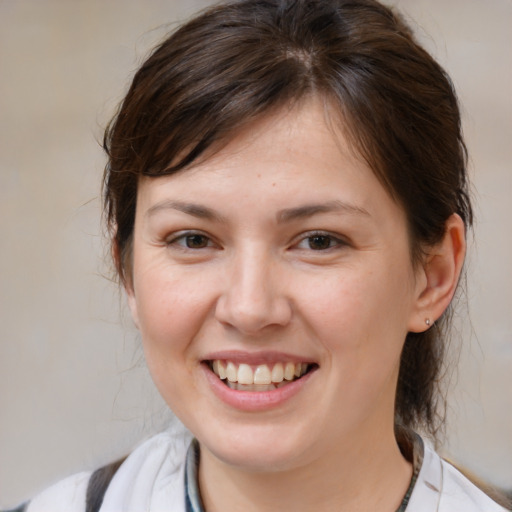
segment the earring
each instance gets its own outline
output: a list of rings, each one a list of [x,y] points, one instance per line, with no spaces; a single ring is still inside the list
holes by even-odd
[[[431,325],[431,321],[430,318],[426,318],[425,321],[426,325],[429,326]]]

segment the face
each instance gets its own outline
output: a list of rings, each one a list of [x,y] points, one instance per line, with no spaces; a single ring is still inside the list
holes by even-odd
[[[248,127],[215,155],[176,175],[140,180],[133,245],[133,278],[127,294],[134,319],[141,332],[147,362],[154,381],[169,406],[199,440],[204,451],[227,464],[265,470],[303,465],[392,430],[394,399],[401,349],[415,311],[419,285],[411,262],[405,215],[364,163],[351,153],[343,136],[326,123],[323,107],[311,101],[298,109],[267,117]]]

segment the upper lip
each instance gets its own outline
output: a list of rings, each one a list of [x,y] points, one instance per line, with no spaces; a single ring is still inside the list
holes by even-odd
[[[284,352],[274,351],[269,351],[251,352],[236,350],[225,350],[223,351],[218,351],[207,354],[202,360],[205,361],[224,360],[239,364],[243,363],[251,365],[268,364],[273,364],[281,362],[306,363],[315,363],[316,361],[308,357]]]

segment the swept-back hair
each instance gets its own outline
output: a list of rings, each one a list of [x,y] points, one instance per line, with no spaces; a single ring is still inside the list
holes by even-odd
[[[355,151],[365,160],[391,196],[404,209],[408,222],[412,262],[417,264],[424,254],[422,250],[439,242],[444,234],[446,221],[452,213],[458,213],[468,227],[472,221],[472,211],[468,195],[465,146],[462,137],[458,102],[450,79],[438,63],[418,44],[401,15],[373,0],[242,0],[220,4],[205,11],[175,31],[153,51],[138,71],[125,98],[105,134],[104,145],[108,158],[104,180],[105,217],[111,232],[118,273],[122,281],[129,282],[131,271],[131,242],[134,225],[138,181],[141,176],[157,176],[184,171],[208,150],[228,141],[242,126],[267,113],[313,95],[324,99],[334,117],[338,118]],[[420,426],[434,434],[439,424],[439,381],[445,344],[444,339],[449,316],[449,311],[428,332],[408,333],[402,353],[396,400],[396,424],[411,427]]]

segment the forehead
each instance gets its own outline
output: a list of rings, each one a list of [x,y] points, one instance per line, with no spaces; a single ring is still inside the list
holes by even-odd
[[[311,101],[305,104],[281,110],[259,119],[245,127],[227,142],[185,169],[173,175],[155,178],[147,176],[141,180],[138,193],[139,211],[154,211],[167,202],[185,202],[211,209],[234,212],[238,211],[248,215],[262,211],[261,204],[275,212],[279,209],[299,208],[314,204],[343,204],[349,206],[345,210],[373,212],[375,219],[383,215],[376,206],[385,206],[387,210],[398,209],[373,172],[351,147],[339,126],[333,123],[326,113],[324,103]]]

